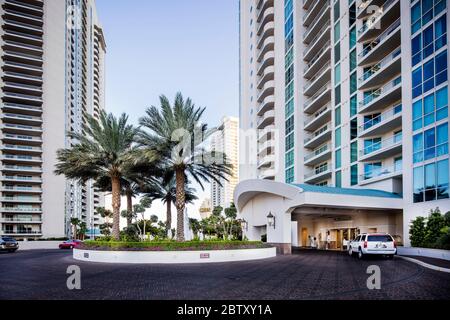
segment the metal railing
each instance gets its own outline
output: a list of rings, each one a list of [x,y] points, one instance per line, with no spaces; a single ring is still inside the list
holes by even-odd
[[[331,63],[329,60],[329,62],[322,66],[320,70],[315,73],[314,77],[313,77],[306,82],[304,86],[304,91],[306,91],[312,87],[312,86],[316,81],[316,80],[320,78],[326,70],[331,68]]]
[[[303,54],[305,57],[310,50],[310,49],[314,47],[319,38],[322,37],[325,32],[325,30],[331,27],[331,25],[329,24],[328,25],[326,24],[317,34],[314,38],[310,41],[308,46],[306,46],[303,52]],[[330,21],[326,22],[328,23],[330,23]]]
[[[305,119],[304,125],[307,126],[312,122],[319,118],[320,117],[327,112],[331,110],[331,103],[328,103],[318,111],[311,116],[307,116]]]
[[[374,76],[380,70],[394,60],[399,56],[401,55],[401,47],[398,47],[390,54],[381,60],[380,62],[376,64],[364,73],[362,77],[359,78],[359,82],[362,83],[368,80]]]
[[[331,144],[327,144],[318,148],[314,151],[310,153],[305,156],[304,161],[306,162],[314,158],[324,154],[330,151],[331,149]]]
[[[369,95],[365,96],[365,97],[359,104],[361,109],[384,94],[385,93],[395,87],[401,83],[401,76],[397,77],[397,78],[390,82],[386,85],[376,90]]]
[[[312,96],[305,101],[304,107],[305,109],[309,107],[318,97],[328,90],[331,89],[331,81],[330,81],[321,88]]]
[[[360,134],[369,129],[377,125],[380,125],[389,120],[393,118],[402,112],[402,104],[398,104],[392,108],[382,113],[376,117],[369,120],[364,123],[363,125],[359,126],[359,132]]]
[[[402,134],[398,134],[389,138],[379,141],[381,142],[374,143],[371,145],[361,150],[360,151],[360,155],[361,157],[369,155],[382,150],[387,149],[400,144],[402,143]]]
[[[397,0],[387,0],[380,8],[380,9],[373,14],[363,25],[358,31],[358,35],[360,36],[367,30],[371,28],[378,23],[381,18],[384,14]]]
[[[393,23],[381,34],[374,40],[366,46],[363,50],[359,55],[360,59],[361,58],[365,57],[368,53],[372,51],[377,47],[378,47],[381,42],[385,39],[394,31],[400,26],[401,22],[400,18]]]
[[[331,42],[329,39],[324,45],[318,52],[309,62],[305,64],[304,71],[304,73],[307,73],[310,69],[321,56],[322,54],[330,48]]]
[[[360,175],[360,181],[364,181],[376,178],[383,176],[392,174],[399,173],[402,171],[402,165],[392,165],[394,166],[385,167],[381,167],[376,169],[372,169],[372,170]]]

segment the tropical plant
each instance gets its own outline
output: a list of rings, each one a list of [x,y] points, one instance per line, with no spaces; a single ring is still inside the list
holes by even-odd
[[[204,189],[203,182],[215,181],[221,184],[221,180],[226,180],[231,172],[231,165],[227,164],[225,155],[214,151],[206,151],[203,146],[205,139],[209,138],[215,130],[200,122],[206,108],[197,108],[190,99],[184,99],[181,93],[177,93],[173,107],[165,96],[160,97],[160,108],[153,106],[147,109],[146,116],[140,119],[140,125],[148,131],[140,132],[140,142],[150,154],[158,154],[166,169],[175,173],[176,185],[176,199],[175,204],[177,211],[177,241],[185,241],[184,228],[184,214],[186,202],[185,190],[187,178],[191,178],[195,181]]]
[[[431,210],[429,216],[427,220],[427,225],[426,229],[425,242],[428,246],[431,246],[436,243],[438,238],[441,236],[441,232],[442,230],[445,226],[445,219],[442,215],[439,208],[434,209],[436,210]]]
[[[426,233],[426,218],[422,217],[417,217],[416,219],[412,221],[409,233],[410,233],[410,237],[411,245],[414,247],[423,247]]]
[[[71,218],[70,221],[71,226],[72,224],[73,230],[73,238],[76,239],[77,239],[78,233],[78,228],[81,222],[81,220],[77,218]]]
[[[103,176],[107,176],[111,180],[113,216],[113,226],[112,235],[114,239],[119,240],[120,236],[120,228],[121,184],[126,168],[135,161],[135,154],[134,141],[139,130],[132,125],[128,124],[128,116],[123,114],[118,118],[101,110],[98,120],[92,116],[87,115],[87,124],[85,128],[85,134],[70,132],[67,137],[79,142],[69,149],[61,149],[57,151],[57,161],[55,173],[58,175],[64,175],[69,179],[77,180],[84,183],[91,179],[97,179]],[[146,152],[146,158],[150,153]]]
[[[449,213],[442,215],[438,207],[435,210],[431,210],[428,218],[422,217],[418,217],[412,221],[410,229],[410,236],[412,247],[420,247],[431,248],[446,249],[450,249],[450,226]]]
[[[148,185],[144,189],[145,196],[151,199],[152,201],[157,200],[161,200],[166,206],[166,228],[168,232],[172,225],[172,206],[175,202],[176,198],[176,182],[173,174],[172,177],[167,179],[161,178],[154,181]],[[186,183],[185,192],[185,203],[191,203],[198,199],[195,193],[195,189],[190,187]]]

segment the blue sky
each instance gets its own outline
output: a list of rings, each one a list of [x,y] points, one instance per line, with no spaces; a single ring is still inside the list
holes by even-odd
[[[135,123],[149,105],[158,105],[158,95],[164,94],[171,98],[179,91],[192,98],[196,105],[207,107],[205,119],[211,126],[216,126],[223,115],[238,115],[239,71],[239,42],[238,0],[131,0],[127,1],[111,0],[97,0],[98,13],[102,22],[107,42],[107,69],[106,77],[107,95],[106,106],[107,110],[116,113],[127,112]]]
[[[96,0],[98,13],[103,26],[107,44],[106,71],[106,110],[118,114],[126,112],[134,123],[145,113],[145,109],[152,105],[158,106],[159,95],[166,94],[172,101],[176,92],[180,91],[186,96],[190,96],[198,106],[207,107],[204,120],[211,126],[217,126],[222,116],[238,116],[239,90],[239,0]],[[209,188],[204,192],[198,189],[200,201],[188,207],[190,216],[199,218],[198,209],[202,200],[209,195]],[[157,214],[164,220],[165,208],[161,203],[154,203],[148,214]],[[173,209],[173,218],[177,217]]]

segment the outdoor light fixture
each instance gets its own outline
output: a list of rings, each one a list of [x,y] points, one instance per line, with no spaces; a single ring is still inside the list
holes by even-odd
[[[248,222],[244,219],[242,220],[241,221],[241,226],[242,230],[248,231]]]
[[[268,216],[267,215],[268,223],[269,226],[274,228],[275,230],[275,216],[270,212]]]

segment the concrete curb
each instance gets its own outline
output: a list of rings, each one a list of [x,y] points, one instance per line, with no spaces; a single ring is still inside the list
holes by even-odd
[[[407,257],[397,256],[397,257],[405,260],[419,265],[432,270],[448,273],[450,273],[450,269],[445,268],[436,266],[429,264],[426,263],[419,260]]]

